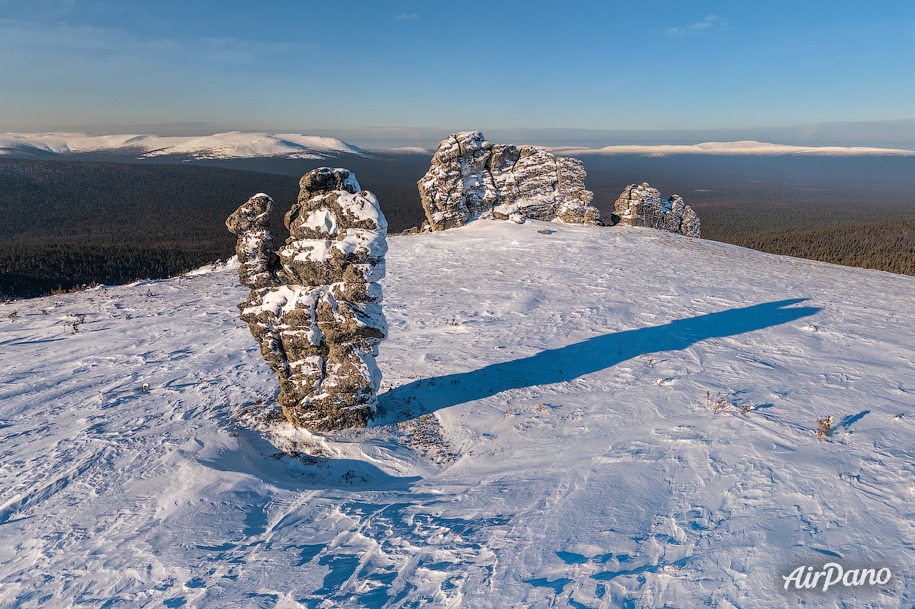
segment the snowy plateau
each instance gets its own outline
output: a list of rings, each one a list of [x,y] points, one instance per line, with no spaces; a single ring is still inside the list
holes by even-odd
[[[235,308],[246,295],[230,263],[175,278],[0,304],[0,607],[37,607],[459,607],[894,608],[915,606],[915,278],[783,257],[641,228],[477,221],[456,230],[390,238],[383,306],[391,329],[377,360],[384,375],[378,415],[368,428],[317,436],[295,429],[271,416],[277,384]],[[892,570],[886,585],[785,591],[783,578],[803,564],[820,570],[825,563]],[[818,418],[833,417],[832,429],[818,438]]]

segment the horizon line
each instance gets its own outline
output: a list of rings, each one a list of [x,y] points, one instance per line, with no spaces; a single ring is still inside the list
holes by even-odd
[[[94,152],[143,149],[146,156],[186,153],[218,147],[235,146],[236,152],[225,151],[231,156],[281,157],[313,150],[357,154],[362,151],[395,151],[420,154],[434,151],[435,147],[417,146],[416,142],[430,143],[427,137],[415,140],[409,144],[379,146],[353,144],[339,137],[309,133],[232,130],[199,135],[160,135],[149,133],[124,133],[99,135],[76,131],[8,132],[0,134],[0,156],[33,151],[61,155]],[[651,156],[694,155],[765,156],[788,155],[833,156],[915,156],[915,148],[779,143],[750,139],[700,141],[693,143],[610,143],[606,145],[584,146],[571,143],[557,145],[492,141],[520,146],[529,145],[565,155],[628,155]]]

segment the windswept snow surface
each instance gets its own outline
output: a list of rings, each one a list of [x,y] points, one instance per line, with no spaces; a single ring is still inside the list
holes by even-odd
[[[377,361],[385,377],[375,426],[321,437],[255,415],[273,404],[276,382],[234,308],[246,294],[231,266],[183,277],[0,305],[0,607],[720,607],[911,607],[915,601],[915,339],[915,278],[782,257],[645,229],[479,221],[457,230],[391,238],[384,304],[391,331]],[[892,568],[893,578],[884,586],[784,592],[782,578],[797,566],[826,564]],[[830,438],[816,438],[817,418],[830,414],[836,422]],[[716,414],[708,404],[718,398],[733,405]]]
[[[364,151],[335,138],[292,134],[255,133],[237,131],[198,137],[139,135],[117,135],[95,136],[77,133],[0,134],[0,153],[31,153],[38,152],[58,154],[101,152],[130,152],[142,157],[152,157],[170,155],[183,155],[201,159],[218,159],[272,157],[319,159],[337,156],[341,154],[364,155]]]

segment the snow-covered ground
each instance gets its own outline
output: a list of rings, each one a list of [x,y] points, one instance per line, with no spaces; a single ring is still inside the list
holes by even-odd
[[[911,607],[915,602],[915,278],[770,255],[650,230],[480,221],[443,233],[391,237],[384,299],[391,337],[380,346],[379,364],[385,376],[378,422],[368,429],[317,437],[257,415],[270,410],[276,382],[234,307],[245,295],[231,266],[181,277],[0,305],[0,607],[720,607]],[[827,563],[892,569],[892,579],[884,586],[785,592],[782,580],[794,567]],[[833,434],[817,438],[817,418],[834,416]]]

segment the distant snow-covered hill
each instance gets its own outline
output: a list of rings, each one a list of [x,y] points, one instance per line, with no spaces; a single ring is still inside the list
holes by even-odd
[[[733,142],[710,142],[691,145],[616,145],[599,148],[592,148],[565,146],[551,148],[556,154],[575,155],[633,155],[656,156],[687,155],[744,156],[915,156],[915,150],[869,147],[819,146],[804,146],[777,144],[754,141],[735,141]]]
[[[377,421],[371,428],[317,437],[269,418],[277,384],[234,307],[246,295],[230,265],[181,277],[0,305],[0,607],[718,607],[911,607],[915,602],[915,340],[915,278],[776,256],[646,229],[480,221],[449,232],[391,237],[383,295],[391,333],[377,359],[385,378]],[[799,566],[828,564],[892,569],[892,579],[874,587],[784,591],[782,578]],[[832,415],[834,426],[826,438],[816,437],[817,419]]]
[[[432,155],[432,150],[416,146],[375,149],[368,151],[335,138],[287,133],[257,133],[235,131],[204,136],[110,135],[97,136],[78,133],[0,133],[0,155],[31,156],[58,156],[106,153],[128,155],[136,159],[174,156],[179,158],[208,159],[278,158],[320,159],[351,155],[364,156],[375,153],[383,155]],[[569,156],[594,155],[630,155],[653,156],[690,155],[743,156],[915,156],[912,150],[870,147],[802,146],[776,144],[753,141],[711,142],[692,145],[616,145],[597,148],[562,146],[547,148],[554,153]]]
[[[345,154],[363,156],[365,151],[334,138],[293,134],[230,132],[200,137],[187,137],[144,135],[126,135],[92,136],[84,134],[62,133],[36,134],[0,134],[0,154],[33,154],[38,153],[62,155],[106,152],[131,154],[137,157],[187,156],[198,159],[221,159],[273,157],[312,159],[331,158]]]

